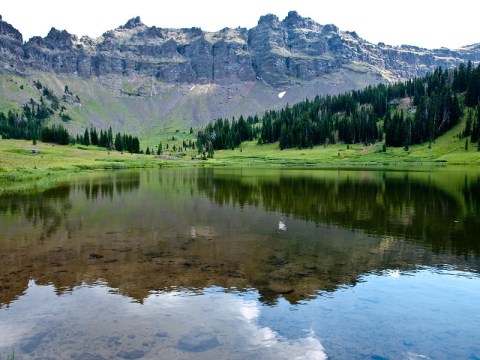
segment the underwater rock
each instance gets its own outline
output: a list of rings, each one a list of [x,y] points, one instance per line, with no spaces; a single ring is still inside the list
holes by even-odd
[[[217,337],[215,335],[207,333],[200,331],[193,331],[183,336],[180,340],[178,344],[179,348],[185,351],[194,352],[201,352],[212,349],[218,346],[219,344]]]
[[[34,351],[41,343],[44,337],[50,333],[47,331],[43,331],[45,332],[40,332],[36,334],[27,340],[25,343],[21,345],[21,350],[26,353],[30,353]]]
[[[145,352],[142,350],[135,350],[131,351],[122,351],[117,354],[120,358],[131,360],[135,359],[139,359],[145,356]]]

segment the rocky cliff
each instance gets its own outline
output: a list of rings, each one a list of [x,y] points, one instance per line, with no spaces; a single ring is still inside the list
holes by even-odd
[[[404,78],[422,74],[438,66],[449,67],[467,60],[480,61],[480,46],[465,47],[457,50],[441,49],[429,50],[412,46],[393,47],[380,43],[375,45],[361,38],[354,32],[340,31],[335,25],[321,25],[292,11],[282,22],[274,15],[261,16],[257,26],[249,30],[242,28],[226,28],[216,32],[205,32],[198,28],[182,29],[164,29],[144,25],[139,17],[130,19],[127,23],[94,39],[85,36],[80,38],[67,32],[52,28],[46,37],[34,37],[24,43],[20,32],[4,21],[0,19],[0,55],[3,72],[10,71],[25,73],[32,71],[43,71],[61,74],[77,74],[82,77],[101,76],[110,74],[152,76],[162,82],[198,84],[215,83],[219,84],[246,82],[260,80],[276,88],[313,80],[344,67],[366,66],[388,79]]]
[[[382,43],[373,44],[361,38],[354,32],[341,31],[334,25],[321,25],[292,11],[283,21],[274,15],[263,15],[253,29],[225,28],[216,32],[204,32],[200,28],[168,29],[144,25],[139,17],[130,19],[127,23],[96,38],[82,37],[52,28],[46,37],[34,37],[24,42],[21,32],[0,18],[0,109],[10,108],[14,104],[20,106],[40,95],[33,84],[36,78],[62,97],[66,85],[81,101],[64,104],[73,120],[67,125],[74,131],[80,131],[83,126],[90,124],[103,128],[110,126],[117,131],[126,131],[140,134],[200,125],[220,117],[258,114],[270,108],[277,108],[317,95],[337,93],[378,83],[420,75],[438,66],[451,67],[468,60],[480,61],[480,44],[467,46],[457,50],[441,49],[430,50],[412,46],[390,46]]]

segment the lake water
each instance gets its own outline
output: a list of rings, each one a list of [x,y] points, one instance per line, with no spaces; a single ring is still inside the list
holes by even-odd
[[[293,169],[169,169],[98,173],[76,178],[44,192],[0,196],[0,360],[15,352],[15,359],[324,359],[480,359],[480,171],[469,169],[438,169],[421,171]]]

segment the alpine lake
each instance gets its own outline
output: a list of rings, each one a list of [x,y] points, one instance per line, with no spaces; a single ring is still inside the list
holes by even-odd
[[[82,360],[125,359],[480,359],[480,169],[476,168],[417,168],[413,170],[392,169],[248,168],[174,168],[104,172],[81,175],[46,191],[0,195],[0,359],[65,359]]]

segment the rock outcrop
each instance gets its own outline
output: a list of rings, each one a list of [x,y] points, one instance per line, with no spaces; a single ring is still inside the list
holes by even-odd
[[[276,15],[261,16],[257,26],[249,30],[242,28],[226,28],[216,32],[204,32],[200,28],[180,29],[167,29],[145,26],[139,17],[128,20],[126,24],[110,31],[95,39],[84,36],[80,38],[67,32],[52,28],[46,37],[34,37],[24,43],[20,32],[0,18],[0,71],[24,74],[34,71],[52,72],[59,74],[73,74],[83,77],[111,75],[156,77],[158,81],[181,84],[227,84],[260,81],[275,88],[297,85],[314,80],[343,68],[355,71],[368,71],[379,74],[388,80],[400,79],[423,74],[438,66],[450,67],[469,60],[480,61],[480,45],[471,45],[457,50],[443,49],[430,50],[413,46],[390,46],[382,43],[373,44],[361,38],[354,32],[341,31],[334,25],[321,25],[292,11],[282,22]]]
[[[0,14],[0,72],[24,71],[23,64],[24,55],[23,46],[23,38],[21,33],[11,25],[4,21]]]

